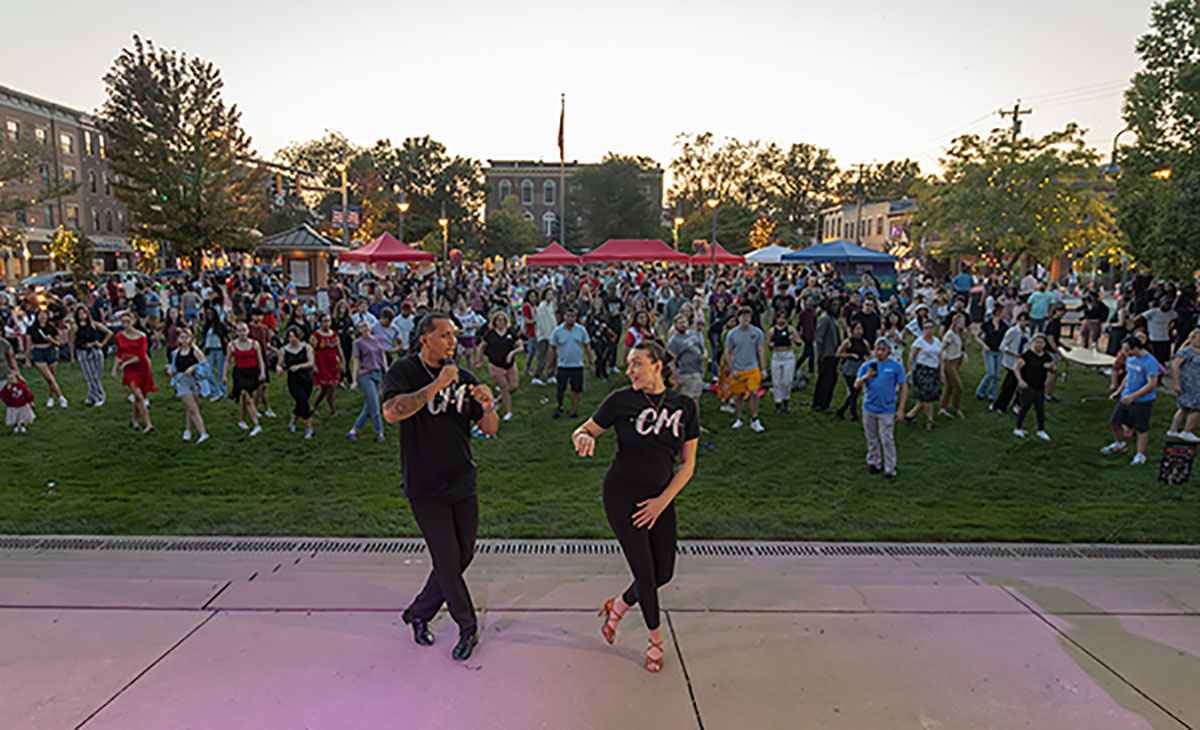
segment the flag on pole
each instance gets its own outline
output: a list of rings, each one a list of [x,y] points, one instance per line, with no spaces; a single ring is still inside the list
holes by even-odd
[[[560,112],[560,123],[558,133],[557,143],[560,151],[560,162],[565,162],[564,141],[565,102],[565,92],[562,95],[562,106]]]

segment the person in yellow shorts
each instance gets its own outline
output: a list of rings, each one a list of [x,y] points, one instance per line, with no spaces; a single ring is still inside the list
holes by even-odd
[[[753,313],[750,307],[742,306],[738,312],[738,326],[728,331],[725,337],[725,364],[729,373],[729,390],[734,400],[736,419],[732,428],[737,429],[743,426],[742,416],[746,399],[750,400],[750,429],[758,433],[765,430],[758,418],[759,392],[761,385],[761,373],[765,369],[764,334],[760,328],[751,324]]]

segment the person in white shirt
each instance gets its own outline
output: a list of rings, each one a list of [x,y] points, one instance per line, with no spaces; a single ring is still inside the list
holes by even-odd
[[[535,313],[535,324],[536,354],[537,366],[530,383],[537,385],[545,385],[547,381],[543,381],[542,377],[545,372],[550,374],[549,383],[556,383],[550,363],[551,338],[557,324],[555,309],[555,294],[553,289],[549,287],[544,287],[541,292],[539,303]]]
[[[931,318],[922,323],[922,335],[913,342],[910,348],[908,370],[911,374],[912,392],[917,403],[907,414],[908,419],[914,419],[919,411],[923,411],[926,419],[925,426],[927,430],[932,430],[934,417],[934,404],[938,402],[941,395],[944,376],[944,363],[942,357],[942,342],[935,336],[936,324]]]

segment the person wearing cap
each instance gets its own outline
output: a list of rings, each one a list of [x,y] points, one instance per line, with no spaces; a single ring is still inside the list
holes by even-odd
[[[864,392],[862,421],[867,444],[867,466],[870,474],[884,473],[884,478],[894,478],[897,474],[894,426],[897,421],[902,420],[908,393],[906,372],[902,364],[891,357],[891,343],[887,337],[879,337],[874,343],[874,357],[859,367],[854,387]],[[897,404],[897,388],[899,396]]]
[[[1014,435],[1023,438],[1028,434],[1023,427],[1024,420],[1031,406],[1035,410],[1038,429],[1035,435],[1044,440],[1051,440],[1045,429],[1045,390],[1048,375],[1056,370],[1055,360],[1047,345],[1047,336],[1042,333],[1036,333],[1031,339],[1029,349],[1020,355],[1013,372],[1018,383],[1018,399],[1019,407]]]

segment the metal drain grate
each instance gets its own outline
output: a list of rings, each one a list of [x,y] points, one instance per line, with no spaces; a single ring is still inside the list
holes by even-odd
[[[874,543],[833,543],[718,540],[684,540],[679,542],[679,554],[688,557],[745,559],[828,558],[894,558],[1063,559],[1107,560],[1116,559],[1200,560],[1200,546],[1126,545],[1098,545]],[[247,553],[424,554],[427,548],[421,538],[158,537],[150,536],[109,537],[101,536],[0,536],[0,551],[156,551],[200,553],[217,552]],[[478,541],[477,552],[483,555],[542,556],[612,556],[621,553],[616,540],[553,539],[549,540],[485,539]]]

